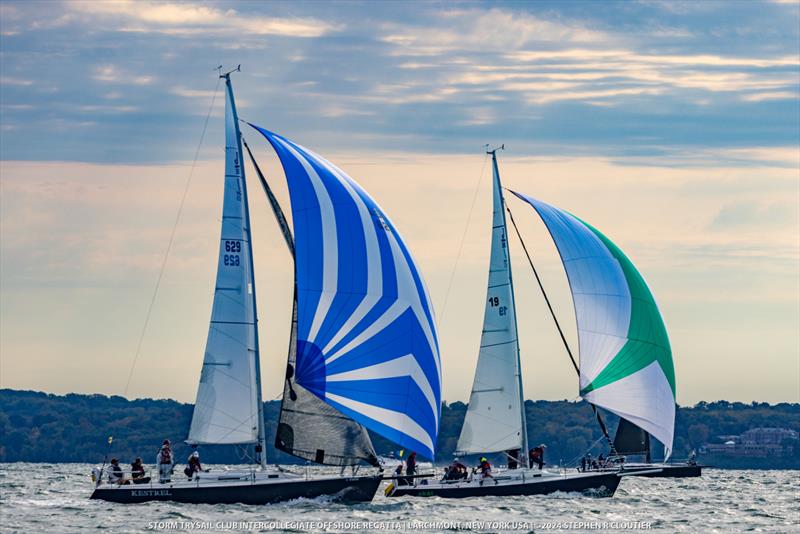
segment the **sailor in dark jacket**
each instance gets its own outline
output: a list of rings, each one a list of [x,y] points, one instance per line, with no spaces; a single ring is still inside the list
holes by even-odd
[[[203,471],[199,458],[199,451],[195,451],[188,457],[188,464],[184,471],[187,476],[190,480],[198,473]]]
[[[134,481],[141,478],[145,477],[145,470],[141,458],[137,457],[131,465],[131,476]]]

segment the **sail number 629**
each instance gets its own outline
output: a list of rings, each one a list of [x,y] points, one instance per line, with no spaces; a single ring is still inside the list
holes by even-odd
[[[223,254],[223,261],[225,266],[240,266],[240,256],[237,254]],[[237,253],[241,252],[241,242],[233,240],[225,240],[225,252]]]

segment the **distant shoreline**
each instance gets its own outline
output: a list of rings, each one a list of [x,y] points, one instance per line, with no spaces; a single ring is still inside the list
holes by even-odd
[[[142,399],[130,400],[117,396],[74,394],[58,395],[41,392],[0,389],[0,463],[102,463],[104,457],[117,456],[123,464],[140,455],[146,464],[153,463],[159,446],[166,437],[173,441],[177,463],[182,463],[191,450],[182,442],[187,436],[193,405],[166,399]],[[800,446],[795,446],[793,455],[768,457],[703,455],[702,448],[705,443],[720,443],[753,428],[772,427],[800,430],[800,403],[750,403],[716,401],[677,408],[673,460],[686,459],[692,450],[698,450],[698,462],[723,469],[770,470],[800,470]],[[525,402],[529,442],[547,444],[546,462],[551,466],[574,466],[589,449],[596,457],[605,443],[589,405],[583,401],[530,401]],[[451,461],[466,410],[464,402],[443,403],[435,464],[442,465]],[[267,426],[267,456],[271,462],[286,465],[303,465],[302,461],[273,448],[280,401],[270,401],[263,404]],[[200,450],[205,463],[231,465],[247,463],[248,459],[243,451],[232,446],[203,446]],[[375,434],[370,434],[378,455],[386,456],[400,451],[396,445]],[[615,430],[619,419],[611,413],[605,413],[609,431]],[[654,440],[653,461],[660,460],[662,447]],[[498,456],[494,461],[504,465],[505,459]],[[108,445],[108,437],[113,435],[113,444]]]

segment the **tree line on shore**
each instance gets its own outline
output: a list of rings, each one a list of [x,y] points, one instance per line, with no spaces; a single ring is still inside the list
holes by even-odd
[[[182,444],[188,432],[193,406],[168,399],[142,399],[130,400],[117,396],[70,394],[56,395],[39,392],[2,389],[0,393],[0,462],[102,462],[105,456],[115,456],[128,463],[140,455],[146,463],[154,463],[156,453],[163,439],[168,438],[177,444],[178,462],[183,452],[187,457],[190,449]],[[718,436],[739,434],[754,427],[778,427],[800,430],[800,403],[767,404],[718,401],[699,403],[691,407],[679,407],[676,416],[676,427],[673,458],[683,458],[706,443],[718,441]],[[551,465],[575,465],[581,456],[590,450],[595,456],[608,448],[590,406],[584,402],[527,400],[525,404],[530,445],[547,444],[546,462]],[[465,402],[443,403],[436,461],[444,464],[452,459],[466,410]],[[287,464],[300,463],[297,459],[273,448],[280,401],[265,402],[265,419],[267,423],[267,455],[271,462]],[[249,462],[247,449],[229,446],[203,446],[203,462],[228,464]],[[800,455],[790,458],[775,458],[753,464],[750,459],[725,459],[725,467],[800,468]],[[398,452],[398,446],[372,433],[375,450],[381,455]],[[613,431],[619,421],[614,415],[605,413],[607,425]],[[658,457],[661,447],[654,442],[654,457]],[[113,435],[113,443],[108,444],[108,437]]]

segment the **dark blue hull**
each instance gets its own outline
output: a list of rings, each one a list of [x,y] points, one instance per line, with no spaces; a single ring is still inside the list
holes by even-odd
[[[700,465],[680,464],[652,464],[650,465],[642,465],[624,466],[623,471],[626,475],[656,478],[683,478],[698,477],[702,476],[702,468],[705,467]]]
[[[139,503],[151,501],[170,501],[186,503],[225,504],[241,503],[246,504],[267,504],[301,498],[311,499],[323,496],[329,496],[338,501],[347,502],[371,502],[382,479],[381,475],[364,477],[349,477],[252,483],[208,486],[176,485],[172,486],[154,485],[128,485],[96,488],[90,498],[120,503]]]
[[[605,497],[613,496],[620,482],[620,476],[616,473],[599,473],[585,476],[574,476],[562,478],[542,479],[529,479],[524,482],[505,484],[495,484],[491,481],[487,481],[482,485],[435,484],[411,486],[398,486],[390,496],[394,497],[405,496],[456,498],[492,496],[540,495],[558,492],[578,492],[594,496]]]

